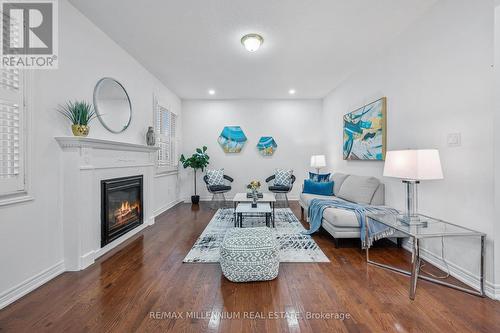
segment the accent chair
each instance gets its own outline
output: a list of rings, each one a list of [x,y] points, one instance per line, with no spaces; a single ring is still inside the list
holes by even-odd
[[[288,205],[289,207],[289,203],[287,194],[290,193],[293,188],[293,185],[296,179],[295,175],[291,175],[290,179],[291,181],[289,186],[275,185],[271,183],[269,183],[275,179],[275,175],[272,175],[265,180],[268,185],[268,190],[276,195],[278,194],[283,195],[284,195],[287,207]]]
[[[231,184],[234,180],[233,178],[229,176],[224,174],[223,177],[225,181],[225,185],[209,185],[208,178],[206,174],[203,178],[203,179],[207,187],[208,192],[212,194],[212,202],[214,202],[216,196],[222,196],[223,201],[224,203],[226,202],[225,193],[229,192],[231,189]]]

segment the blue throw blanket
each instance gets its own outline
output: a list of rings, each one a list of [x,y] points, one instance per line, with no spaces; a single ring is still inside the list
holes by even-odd
[[[383,213],[398,214],[399,212],[395,209],[382,206],[374,206],[358,204],[338,199],[330,199],[326,200],[322,199],[312,199],[308,209],[308,214],[310,222],[310,229],[302,233],[310,235],[311,234],[317,231],[321,227],[324,210],[329,207],[347,210],[355,213],[361,228],[361,233],[360,237],[363,248],[370,247],[374,241],[386,237],[388,237],[393,234],[393,229],[390,228],[378,222],[371,220],[369,224],[368,239],[368,245],[366,242],[366,213]]]

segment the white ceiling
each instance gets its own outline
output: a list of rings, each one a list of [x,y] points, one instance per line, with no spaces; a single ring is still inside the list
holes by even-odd
[[[294,88],[297,92],[292,98],[322,98],[337,85],[353,70],[386,45],[427,10],[436,0],[210,0],[69,0],[84,14],[146,67],[180,97],[185,99],[225,98],[290,98],[287,90]],[[266,39],[261,49],[254,53],[247,52],[239,42],[242,35],[255,32],[260,34]],[[208,89],[216,90],[216,96],[208,96]]]

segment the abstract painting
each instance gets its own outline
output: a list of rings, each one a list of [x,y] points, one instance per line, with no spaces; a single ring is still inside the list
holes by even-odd
[[[223,129],[218,139],[218,142],[226,154],[227,153],[240,153],[247,139],[243,131],[240,126],[227,126],[223,128]]]
[[[344,160],[376,160],[381,161],[385,159],[386,147],[386,111],[387,105],[386,96],[380,99],[350,113],[344,115],[343,142],[343,154]]]
[[[266,156],[272,156],[274,153],[277,147],[277,145],[273,137],[260,137],[258,144],[257,142],[257,147],[261,155]]]

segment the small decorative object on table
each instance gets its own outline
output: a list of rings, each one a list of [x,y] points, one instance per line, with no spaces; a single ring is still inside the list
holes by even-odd
[[[258,190],[260,189],[261,185],[260,181],[254,180],[247,185],[247,189],[249,189],[253,192],[249,193],[253,199],[252,204],[252,208],[256,208],[257,206],[257,200],[259,196]]]
[[[149,126],[146,135],[146,142],[148,146],[154,146],[156,141],[155,134],[155,133],[152,126]]]
[[[79,136],[86,137],[89,133],[89,124],[97,115],[92,105],[84,101],[77,101],[73,102],[68,102],[64,105],[59,105],[58,112],[64,116],[69,119],[72,124],[72,132],[74,136]]]

